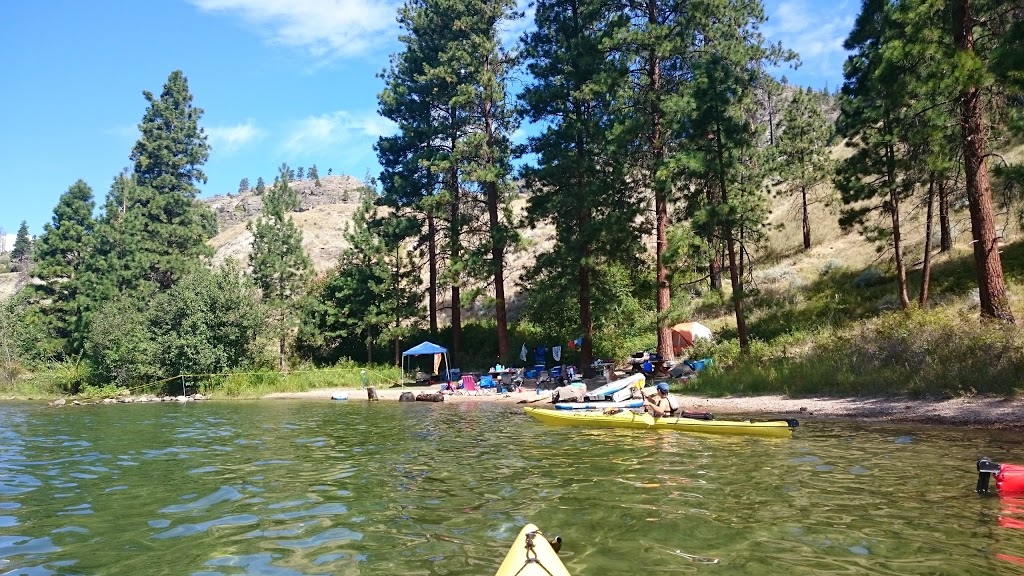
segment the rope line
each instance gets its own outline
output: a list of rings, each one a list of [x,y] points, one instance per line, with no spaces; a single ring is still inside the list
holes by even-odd
[[[542,569],[550,576],[553,576],[552,572],[546,568],[537,556],[534,540],[536,536],[543,536],[542,531],[538,530],[532,532],[528,532],[525,536],[526,558],[522,567],[517,571],[515,576],[517,576],[530,565],[537,565]]]

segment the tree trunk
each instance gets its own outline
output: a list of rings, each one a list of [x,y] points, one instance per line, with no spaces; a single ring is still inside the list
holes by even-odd
[[[809,217],[807,186],[801,186],[802,214],[803,242],[804,249],[808,251],[811,247],[811,231]]]
[[[725,225],[726,245],[729,262],[730,278],[732,286],[732,296],[737,327],[737,332],[740,344],[740,348],[743,353],[747,353],[749,349],[749,340],[745,320],[745,315],[743,305],[743,280],[739,268],[739,262],[737,258],[732,222]],[[724,206],[728,204],[728,195],[724,154],[721,125],[716,122],[716,150],[719,167],[718,172],[721,200]]]
[[[428,232],[428,300],[429,322],[429,329],[432,336],[436,334],[438,330],[437,307],[437,280],[438,276],[437,267],[437,251],[436,236],[437,232],[435,219],[432,213],[427,216]]]
[[[593,335],[593,324],[591,316],[591,271],[589,266],[584,264],[579,267],[579,294],[580,320],[583,336],[583,341],[581,346],[579,363],[585,377],[589,378],[594,376],[592,339]]]
[[[938,180],[939,223],[940,231],[940,252],[949,252],[952,248],[952,239],[949,208],[949,190],[946,185],[946,180],[943,178]]]
[[[983,318],[991,318],[1010,323],[1015,323],[1004,282],[992,203],[989,175],[986,163],[986,132],[981,91],[976,84],[963,89],[959,94],[966,186],[971,218],[974,254],[980,302],[980,313]],[[953,18],[953,33],[955,44],[962,51],[969,53],[974,52],[973,19],[971,0],[958,0],[954,3]]]
[[[665,259],[667,244],[668,201],[666,187],[658,173],[664,160],[664,152],[662,128],[661,92],[662,84],[660,58],[653,46],[648,53],[648,73],[651,84],[651,107],[650,111],[651,131],[650,135],[652,159],[650,178],[655,197],[656,231],[656,283],[657,351],[662,358],[668,360],[674,359],[671,329],[667,315],[671,304],[671,298],[668,269]],[[657,3],[650,0],[647,4],[648,12],[648,22],[652,25],[658,24]]]
[[[709,281],[710,287],[713,291],[721,292],[723,288],[722,279],[722,252],[721,245],[718,239],[720,236],[720,230],[716,227],[713,231],[712,238],[708,240],[708,246],[710,255],[709,270]],[[718,185],[707,181],[707,198],[710,206],[714,206],[721,202]]]
[[[931,266],[932,226],[933,228],[933,209],[935,197],[935,176],[933,175],[929,183],[926,218],[924,253],[922,269],[922,276],[919,297],[919,306],[922,308],[928,308],[929,289]]]
[[[892,146],[886,146],[887,172],[887,184],[889,188],[889,199],[893,241],[894,255],[898,286],[898,294],[901,310],[909,309],[910,304],[907,285],[907,277],[901,238],[900,213],[900,204],[899,193],[895,181],[895,154]],[[888,131],[888,122],[884,128]]]
[[[499,191],[497,182],[491,180],[486,183],[487,201],[490,229],[492,269],[494,278],[495,304],[498,344],[498,357],[505,361],[509,358],[508,334],[504,285],[504,269],[505,235],[501,228],[501,223],[499,217]],[[493,121],[490,102],[484,102],[484,112],[485,132],[487,140],[486,162],[489,167],[493,165]]]
[[[450,265],[455,266],[459,265],[460,251],[460,220],[461,216],[460,209],[460,195],[457,168],[451,167],[448,176],[448,184],[452,199],[450,210],[451,221],[450,226],[451,258]],[[461,305],[460,278],[453,278],[451,290],[451,322],[452,356],[459,357],[461,350]],[[453,151],[456,143],[452,141]]]

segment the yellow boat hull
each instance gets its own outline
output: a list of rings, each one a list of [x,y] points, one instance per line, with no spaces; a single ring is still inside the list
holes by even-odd
[[[740,435],[785,438],[792,437],[793,428],[799,424],[794,420],[782,420],[758,422],[719,420],[707,420],[670,417],[656,418],[646,413],[639,414],[626,410],[614,414],[592,411],[572,411],[525,407],[526,413],[544,423],[554,425],[669,430],[696,433],[726,435]]]
[[[546,538],[534,524],[527,524],[519,534],[506,555],[494,576],[570,576],[568,572]]]

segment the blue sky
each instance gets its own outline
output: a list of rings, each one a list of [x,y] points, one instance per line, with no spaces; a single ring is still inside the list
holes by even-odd
[[[392,130],[390,123],[377,115],[376,95],[383,86],[376,76],[387,65],[389,55],[398,50],[395,1],[365,0],[36,0],[28,2],[5,2],[0,19],[0,65],[4,71],[4,87],[0,92],[0,174],[0,227],[12,235],[24,219],[34,235],[40,233],[60,195],[79,178],[89,183],[100,205],[114,176],[126,166],[146,104],[141,91],[159,93],[170,71],[181,69],[187,76],[195,105],[206,110],[201,122],[212,144],[203,196],[236,191],[241,178],[263,176],[269,183],[283,161],[294,167],[316,164],[321,174],[376,175],[379,170],[372,147],[378,136]],[[833,88],[841,84],[842,44],[860,5],[856,0],[767,0],[765,36],[801,53],[801,69],[783,71],[792,83]]]

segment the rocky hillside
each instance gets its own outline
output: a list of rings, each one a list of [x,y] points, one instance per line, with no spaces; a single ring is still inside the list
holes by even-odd
[[[313,180],[303,180],[290,183],[299,197],[300,207],[292,216],[303,232],[304,246],[319,274],[335,264],[341,251],[344,247],[343,231],[355,210],[363,183],[351,176],[328,176],[320,178],[320,186],[316,186]],[[217,215],[219,234],[209,241],[215,250],[214,262],[220,263],[229,258],[233,258],[243,264],[247,262],[251,249],[252,235],[247,229],[247,224],[260,216],[263,208],[262,197],[252,189],[242,194],[211,197],[203,200]]]

